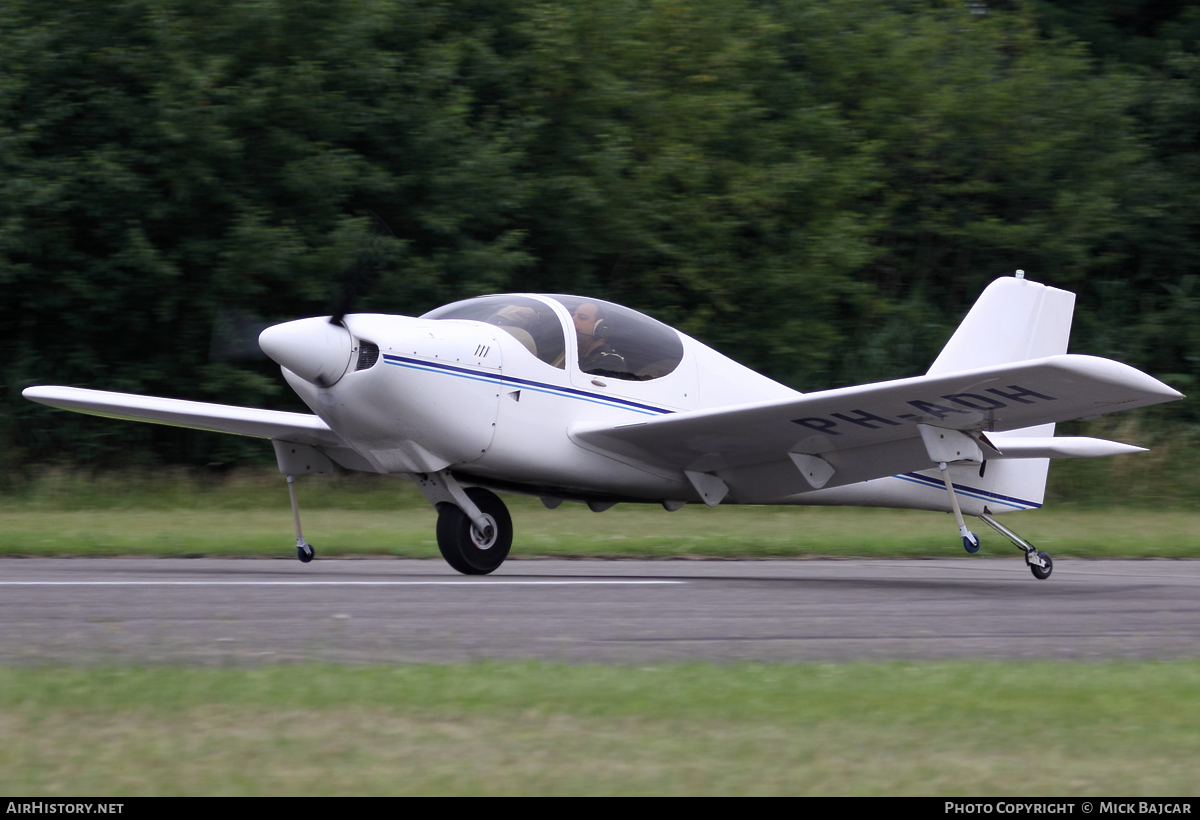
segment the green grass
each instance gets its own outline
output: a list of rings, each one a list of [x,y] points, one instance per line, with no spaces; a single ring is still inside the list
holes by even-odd
[[[984,663],[604,667],[522,663],[357,668],[279,666],[248,670],[0,668],[0,791],[54,795],[219,794],[695,794],[1196,795],[1200,787],[1200,661],[1147,664]]]
[[[294,540],[286,486],[279,475],[263,471],[210,480],[179,473],[124,474],[101,481],[72,474],[50,475],[0,499],[0,555],[177,555],[290,556]],[[557,556],[658,557],[795,557],[818,556],[906,557],[959,555],[957,535],[949,515],[926,512],[837,508],[725,507],[712,510],[696,504],[671,514],[656,505],[620,505],[599,515],[576,503],[548,511],[535,499],[507,496],[516,529],[513,557]],[[313,477],[297,482],[305,533],[324,556],[373,555],[436,557],[435,513],[407,480],[363,476]],[[1057,556],[1200,558],[1200,512],[1188,508],[1092,507],[1066,503],[1038,511],[1004,516],[1004,521],[1034,543]],[[979,523],[984,555],[1018,556],[1016,549]]]
[[[516,535],[512,557],[792,558],[801,557],[957,557],[962,552],[950,517],[933,513],[874,510],[756,508],[682,511],[672,514],[653,508],[615,509],[599,516],[581,508],[553,511],[526,502],[512,504]],[[0,555],[49,556],[181,555],[291,557],[294,539],[289,511],[277,508],[259,511],[178,510],[37,512],[0,510]],[[1200,558],[1200,513],[1180,512],[1048,510],[1005,517],[1005,523],[1056,557],[1131,557]],[[305,533],[323,557],[366,556],[438,557],[432,510],[401,509],[395,512],[318,510],[304,512]],[[982,556],[1018,557],[1016,549],[991,530],[975,526],[983,540]]]
[[[606,667],[516,663],[356,668],[305,665],[236,669],[0,669],[0,790],[38,795],[241,794],[689,794],[1196,795],[1200,783],[1200,661],[1162,663],[983,663]],[[291,556],[292,532],[286,489],[279,475],[264,471],[208,479],[184,472],[89,477],[71,473],[47,474],[0,496],[0,555],[176,555],[183,554]],[[598,515],[577,504],[546,511],[536,499],[508,497],[518,534],[514,557],[571,555],[679,557],[940,556],[961,554],[950,517],[933,513],[825,508],[688,508],[672,514],[651,506],[622,505]],[[298,482],[306,533],[324,555],[436,556],[433,512],[408,482],[370,476],[310,477]],[[1002,519],[1054,555],[1200,557],[1200,515],[1182,504],[1109,508],[1068,504]],[[984,555],[1018,555],[1002,538],[984,529]]]

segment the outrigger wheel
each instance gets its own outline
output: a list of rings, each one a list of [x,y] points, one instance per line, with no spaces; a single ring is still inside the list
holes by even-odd
[[[961,532],[961,538],[965,551],[970,554],[975,554],[979,552],[980,548],[980,540],[978,536],[968,530],[964,526]]]
[[[466,575],[483,575],[491,573],[503,563],[510,551],[513,533],[511,518],[503,501],[493,493],[483,488],[469,488],[464,491],[483,514],[489,525],[482,533],[475,527],[469,518],[458,506],[448,503],[440,504],[437,528],[437,540],[442,556],[453,569]]]

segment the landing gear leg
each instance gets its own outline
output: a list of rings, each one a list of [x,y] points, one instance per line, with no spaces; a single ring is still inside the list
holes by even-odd
[[[293,475],[286,475],[297,540],[296,541],[297,557],[303,563],[310,563],[315,556],[315,549],[303,538],[301,527]]]
[[[418,487],[438,512],[437,539],[440,551],[447,563],[456,571],[470,575],[481,575],[491,573],[501,565],[508,555],[512,544],[513,530],[511,518],[503,501],[490,491],[479,487],[463,488],[448,470],[435,473],[421,473],[411,475]]]
[[[971,532],[966,526],[954,488],[949,476],[947,462],[939,462],[939,468],[948,492],[952,508],[964,548],[967,552],[973,554],[979,552],[980,544],[978,536]]]
[[[491,573],[503,563],[510,551],[513,533],[511,518],[502,500],[484,488],[467,488],[465,493],[476,510],[486,523],[482,530],[463,509],[451,503],[440,504],[437,528],[437,541],[443,557],[452,568],[466,575],[482,575]]]
[[[1046,552],[1040,552],[1032,545],[988,515],[983,514],[978,517],[1025,552],[1025,562],[1034,576],[1040,580],[1048,578],[1052,574],[1053,563],[1051,558]]]

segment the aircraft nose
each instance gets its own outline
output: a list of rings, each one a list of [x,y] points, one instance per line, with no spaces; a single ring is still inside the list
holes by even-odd
[[[287,322],[266,328],[259,336],[259,345],[269,357],[298,376],[320,387],[328,387],[336,383],[348,369],[353,347],[352,337],[343,326],[331,324],[327,318],[311,318]]]

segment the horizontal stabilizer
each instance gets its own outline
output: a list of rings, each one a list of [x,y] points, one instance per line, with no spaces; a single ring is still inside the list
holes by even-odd
[[[319,446],[345,447],[343,440],[315,415],[225,405],[60,386],[38,386],[25,389],[22,394],[27,399],[50,406],[103,417],[132,420],[268,439],[278,439]]]
[[[1009,438],[997,438],[995,442],[1000,454],[990,458],[1016,459],[1027,458],[1091,458],[1145,452],[1147,448],[1101,439],[1085,437]]]

